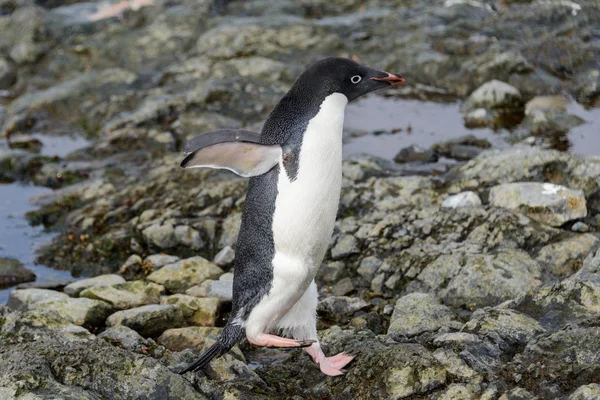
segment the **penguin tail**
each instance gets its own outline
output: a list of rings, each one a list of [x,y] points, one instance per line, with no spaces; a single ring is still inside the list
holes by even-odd
[[[244,329],[238,326],[234,326],[227,324],[216,342],[207,350],[192,364],[179,373],[182,375],[190,371],[197,371],[203,368],[213,359],[221,356],[227,352],[244,337]]]

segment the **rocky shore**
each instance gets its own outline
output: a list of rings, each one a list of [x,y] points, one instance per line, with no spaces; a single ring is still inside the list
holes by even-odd
[[[595,1],[357,1],[244,1],[152,0],[106,3],[68,1],[0,0],[0,181],[31,183],[55,189],[27,219],[58,234],[38,252],[39,263],[87,278],[74,281],[26,282],[36,278],[16,260],[0,258],[0,286],[20,284],[0,310],[0,398],[5,399],[445,399],[600,399],[600,158],[559,151],[570,130],[585,121],[567,111],[571,100],[591,108],[600,94],[600,4]],[[246,182],[224,171],[179,169],[181,144],[199,132],[227,127],[259,130],[264,118],[307,63],[328,55],[359,55],[365,64],[404,74],[410,86],[385,93],[393,98],[460,102],[466,126],[510,130],[502,147],[473,136],[449,140],[426,149],[415,146],[399,149],[395,161],[357,154],[344,160],[342,197],[334,235],[317,280],[320,288],[319,333],[327,353],[347,352],[357,355],[342,378],[324,377],[301,350],[262,350],[243,343],[198,374],[176,374],[215,340],[230,311],[233,262]],[[61,157],[44,154],[44,137],[84,136],[90,145]]]

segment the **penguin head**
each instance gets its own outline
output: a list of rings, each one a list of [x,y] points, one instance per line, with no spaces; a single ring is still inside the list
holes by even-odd
[[[363,95],[388,86],[404,83],[404,77],[398,75],[376,70],[362,65],[355,61],[350,59],[333,57],[329,57],[316,62],[308,67],[298,79],[294,86],[300,86],[306,88],[311,88],[312,91],[317,91],[317,97],[324,98],[334,93],[339,93],[345,95],[349,101],[353,100]]]

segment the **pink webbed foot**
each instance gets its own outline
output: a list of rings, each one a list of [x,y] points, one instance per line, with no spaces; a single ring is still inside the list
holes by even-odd
[[[305,349],[309,355],[310,355],[314,362],[318,364],[321,372],[329,376],[338,376],[344,373],[343,369],[348,363],[354,359],[354,357],[345,353],[340,353],[331,357],[326,357],[318,344],[312,346]]]
[[[250,343],[258,346],[273,347],[282,347],[286,348],[303,347],[307,347],[312,345],[316,341],[312,340],[297,340],[285,338],[269,334],[262,334],[255,338],[247,338]]]

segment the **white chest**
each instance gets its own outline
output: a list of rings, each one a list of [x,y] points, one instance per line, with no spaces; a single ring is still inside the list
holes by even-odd
[[[347,99],[344,95],[335,93],[329,96],[322,103],[319,112],[309,123],[305,132],[299,156],[299,164],[297,178],[291,183],[281,163],[278,185],[278,192],[273,220],[273,228],[275,251],[300,261],[304,264],[310,264],[315,273],[323,258],[334,226],[340,195],[342,175],[342,137],[344,114]]]

